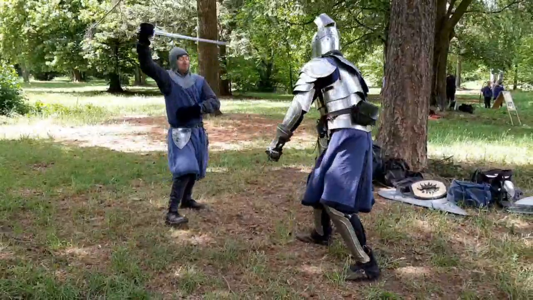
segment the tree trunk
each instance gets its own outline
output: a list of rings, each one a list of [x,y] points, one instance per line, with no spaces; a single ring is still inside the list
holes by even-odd
[[[427,166],[427,129],[429,101],[431,95],[435,31],[435,0],[393,0],[391,7],[389,35],[387,48],[386,81],[378,138],[378,142],[388,157],[404,159],[414,171],[424,170]]]
[[[461,69],[462,67],[461,62],[461,57],[459,54],[457,57],[457,61],[456,78],[456,87],[458,90],[461,86]]]
[[[220,69],[218,57],[219,52],[216,44],[199,42],[197,47],[198,51],[198,73],[205,78],[207,82],[217,96],[220,96],[220,84],[219,69]],[[197,0],[198,22],[198,36],[205,39],[218,40],[217,4],[216,0]],[[215,112],[215,116],[223,114],[219,111]]]
[[[262,61],[262,66],[263,64],[264,69],[259,69],[259,77],[258,90],[262,92],[274,92],[274,84],[272,81],[273,63],[272,61],[266,62]]]
[[[142,71],[141,71],[139,66],[137,66],[135,67],[134,76],[135,74],[134,85],[137,86],[146,86],[146,77]]]
[[[439,105],[441,111],[445,109],[447,100],[446,93],[446,77],[447,59],[449,51],[450,42],[454,35],[454,28],[465,13],[473,0],[451,1],[454,6],[447,8],[448,0],[435,0],[437,4],[436,7],[435,30],[435,47],[433,57],[433,68],[432,93],[430,105]]]
[[[288,39],[286,39],[285,42],[287,51],[287,55],[289,67],[289,86],[288,91],[289,93],[292,92],[293,86],[293,77],[292,58],[290,44]]]
[[[219,51],[222,63],[220,65],[220,95],[223,96],[230,96],[233,94],[232,93],[230,85],[230,80],[226,77],[227,73],[227,63],[228,63],[226,55],[226,46],[222,45],[219,47]]]
[[[108,89],[109,94],[110,93],[122,93],[123,91],[122,87],[121,86],[120,74],[119,55],[119,45],[117,41],[114,45],[113,50],[113,55],[115,60],[114,65],[114,72],[109,74],[110,85]]]
[[[30,81],[30,73],[28,69],[25,65],[22,65],[21,67],[22,75],[24,83],[29,83]]]
[[[122,86],[121,88],[121,83],[119,74],[114,73],[110,73],[109,76],[110,84],[108,89],[107,92],[112,93],[122,93],[123,91]]]
[[[146,86],[147,84],[146,78],[147,80],[146,74],[144,74],[141,70],[140,75],[140,85],[142,86]]]
[[[73,69],[73,81],[76,82],[81,82],[82,80],[81,72],[79,70],[75,69]]]
[[[135,68],[134,75],[134,86],[139,86],[141,82],[140,74],[141,72],[139,68],[139,67],[136,66]]]
[[[450,43],[451,35],[450,31],[442,30],[435,36],[435,43],[433,61],[432,91],[431,105],[439,105],[440,110],[444,110],[446,106],[447,99],[446,94],[446,73],[447,61]]]
[[[517,89],[518,81],[518,65],[519,64],[515,63],[515,72],[513,82],[513,90],[516,90]]]

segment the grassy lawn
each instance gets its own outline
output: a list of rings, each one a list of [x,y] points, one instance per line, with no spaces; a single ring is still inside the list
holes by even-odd
[[[152,88],[130,89],[129,95],[113,96],[103,93],[105,86],[97,83],[86,85],[52,82],[24,87],[30,102],[44,104],[43,112],[28,117],[0,118],[0,299],[20,298],[29,299],[303,299],[530,299],[533,292],[533,218],[496,210],[468,210],[470,216],[465,218],[378,199],[372,213],[361,215],[370,243],[376,251],[384,275],[375,283],[344,282],[343,278],[348,252],[337,233],[333,245],[327,249],[295,241],[294,234],[312,226],[311,210],[300,205],[306,177],[314,161],[314,111],[309,114],[278,163],[268,163],[264,150],[288,107],[290,96],[256,94],[223,100],[223,117],[206,119],[211,151],[207,177],[197,184],[194,197],[211,208],[204,212],[183,211],[190,221],[187,230],[175,230],[164,225],[171,179],[167,166],[163,99]],[[533,94],[517,92],[512,94],[524,126],[511,126],[505,108],[495,111],[478,107],[473,115],[454,112],[439,120],[430,120],[429,152],[432,159],[430,172],[446,179],[467,178],[476,167],[510,167],[515,171],[514,183],[530,197],[533,192]],[[459,96],[461,100],[476,102],[476,91]]]

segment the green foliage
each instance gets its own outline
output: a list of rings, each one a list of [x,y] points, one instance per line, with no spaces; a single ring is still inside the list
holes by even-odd
[[[31,108],[30,110],[32,114],[42,116],[56,116],[54,117],[63,116],[73,116],[83,114],[92,114],[96,115],[105,113],[105,109],[99,106],[96,106],[92,104],[88,104],[72,106],[68,106],[57,103],[44,103],[41,101],[37,101]]]
[[[125,0],[96,27],[91,38],[84,38],[87,29],[101,19],[116,2],[115,0],[55,0],[45,1],[33,0],[5,0],[0,3],[0,52],[3,58],[16,65],[27,75],[31,72],[35,78],[45,80],[49,78],[48,74],[93,75],[99,78],[119,77],[123,79],[133,76],[138,67],[135,47],[136,33],[141,22],[149,22],[164,30],[191,36],[197,36],[197,17],[196,0]],[[319,13],[327,13],[335,19],[341,35],[341,45],[344,55],[359,66],[367,80],[374,86],[380,86],[383,75],[383,49],[388,33],[387,29],[390,10],[390,0],[323,1],[303,0],[219,0],[219,39],[231,42],[221,60],[227,72],[222,72],[224,79],[230,79],[232,88],[241,92],[252,91],[289,91],[298,77],[298,70],[310,59],[311,39],[316,30],[313,20]],[[464,78],[485,79],[490,69],[504,70],[508,81],[510,72],[518,68],[517,76],[519,84],[533,83],[533,63],[529,54],[533,33],[529,24],[532,18],[530,4],[508,0],[485,1],[474,0],[456,27],[449,60],[448,71],[455,71],[457,58],[461,58]],[[168,52],[173,46],[185,47],[191,56],[191,71],[197,71],[197,46],[194,42],[157,36],[152,43],[154,58],[166,68]],[[458,7],[464,1],[456,1],[454,7]]]
[[[506,73],[505,78],[508,86],[516,79],[514,70],[517,65],[519,70],[516,80],[523,83],[532,82],[528,72],[533,66],[533,61],[528,61],[529,53],[524,55],[527,51],[527,44],[533,34],[529,24],[532,18],[531,11],[520,4],[509,5],[512,1],[502,0],[493,2],[494,6],[488,6],[485,2],[475,1],[470,8],[477,13],[467,14],[455,28],[455,37],[452,41],[451,53],[453,54],[448,61],[449,63],[448,70],[454,70],[458,55],[461,55],[463,78],[469,80],[489,80],[490,69],[501,70]]]
[[[10,65],[3,61],[0,61],[0,115],[25,114],[28,112],[28,107],[22,94],[22,91],[19,83],[18,76],[14,68]]]

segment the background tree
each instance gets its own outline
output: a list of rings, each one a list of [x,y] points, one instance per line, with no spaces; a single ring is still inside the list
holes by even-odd
[[[29,82],[32,69],[42,68],[45,64],[44,57],[44,42],[47,38],[44,32],[45,26],[34,26],[35,21],[40,15],[39,9],[41,5],[39,1],[10,0],[0,2],[0,33],[0,50],[4,58],[10,62],[19,66],[22,72],[24,82]]]
[[[403,158],[414,171],[421,171],[427,167],[427,129],[429,101],[431,93],[431,85],[433,62],[433,53],[435,38],[435,0],[392,0],[391,13],[387,51],[387,61],[385,73],[386,79],[382,113],[380,119],[382,120],[378,136],[378,143],[383,147],[385,155],[396,158]]]
[[[219,52],[217,44],[207,43],[198,43],[198,73],[204,77],[215,93],[218,97],[220,95],[219,78],[219,71],[220,67],[218,58]],[[197,0],[198,22],[198,35],[200,38],[204,38],[212,40],[218,40],[218,29],[217,6],[216,0]]]

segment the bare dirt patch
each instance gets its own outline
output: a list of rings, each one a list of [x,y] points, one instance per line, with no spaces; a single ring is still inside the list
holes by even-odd
[[[44,122],[30,125],[7,125],[0,127],[0,137],[3,133],[6,138],[34,137],[43,138],[51,138],[59,142],[80,147],[101,147],[123,152],[150,152],[167,150],[167,134],[169,126],[165,116],[150,117],[146,116],[138,116],[115,119],[100,125],[92,125],[64,127]],[[275,137],[276,127],[282,120],[273,120],[254,114],[226,114],[220,117],[210,117],[205,119],[204,123],[209,139],[210,151],[239,150],[256,146],[266,147],[269,141]],[[305,120],[299,128],[287,147],[298,147],[307,146],[314,142],[313,125],[312,120]],[[34,166],[35,169],[43,170],[47,166]]]
[[[226,114],[220,117],[210,117],[203,121],[209,138],[210,146],[210,151],[230,150],[228,149],[236,150],[241,149],[258,141],[271,140],[275,135],[276,127],[282,120],[274,120],[253,114]],[[145,135],[152,141],[166,141],[168,129],[168,123],[166,117],[145,117],[143,118],[125,118],[124,122],[134,127],[151,128]],[[306,121],[298,128],[298,132],[291,141],[291,144],[313,140],[312,131],[313,129],[311,121]]]

